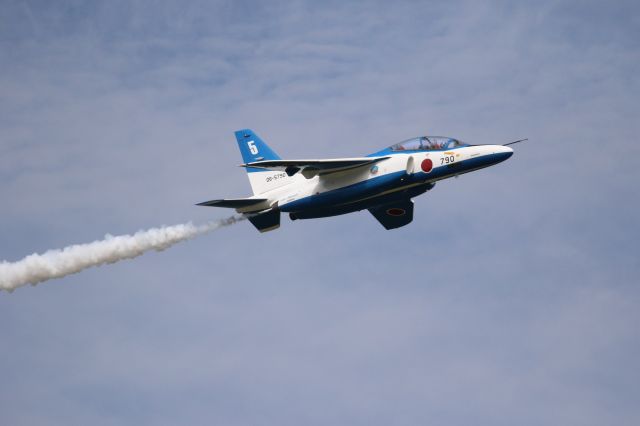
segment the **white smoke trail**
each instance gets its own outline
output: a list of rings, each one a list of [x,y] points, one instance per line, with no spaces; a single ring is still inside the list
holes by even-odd
[[[104,239],[90,243],[69,246],[63,249],[50,250],[42,254],[33,254],[15,262],[1,261],[0,266],[0,290],[12,291],[21,286],[28,284],[34,285],[50,279],[62,277],[79,272],[87,268],[137,257],[150,250],[162,251],[175,244],[235,223],[245,218],[237,215],[228,218],[198,226],[189,223],[150,229],[138,232],[132,235],[111,236],[107,234]]]

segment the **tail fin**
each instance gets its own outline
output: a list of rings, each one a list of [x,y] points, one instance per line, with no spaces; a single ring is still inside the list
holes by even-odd
[[[236,138],[244,163],[267,160],[279,160],[281,159],[259,136],[249,129],[243,129],[235,132]],[[292,178],[286,175],[286,173],[255,168],[246,168],[250,182],[254,195],[262,194],[291,182]]]

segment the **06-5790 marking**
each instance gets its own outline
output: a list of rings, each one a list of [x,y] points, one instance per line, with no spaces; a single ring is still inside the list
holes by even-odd
[[[273,175],[265,178],[266,182],[269,182],[284,178],[288,177],[286,173],[278,173]]]

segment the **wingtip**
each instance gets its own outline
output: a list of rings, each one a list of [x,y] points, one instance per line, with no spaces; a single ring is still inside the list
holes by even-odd
[[[209,201],[201,202],[194,205],[197,206],[211,206],[213,203],[214,205],[217,200],[210,200]]]

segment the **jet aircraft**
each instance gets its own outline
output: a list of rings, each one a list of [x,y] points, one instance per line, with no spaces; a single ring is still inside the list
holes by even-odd
[[[414,205],[412,199],[434,188],[437,181],[453,177],[497,164],[511,157],[513,150],[508,145],[520,142],[525,139],[502,145],[470,145],[450,137],[432,136],[416,137],[396,144],[364,157],[320,159],[283,160],[255,133],[248,128],[234,132],[244,163],[254,195],[246,198],[221,199],[202,202],[197,205],[205,206],[233,208],[239,213],[246,215],[249,221],[262,233],[279,228],[281,213],[288,213],[291,220],[318,218],[340,215],[366,209],[388,230],[398,228],[408,224],[413,220]]]

